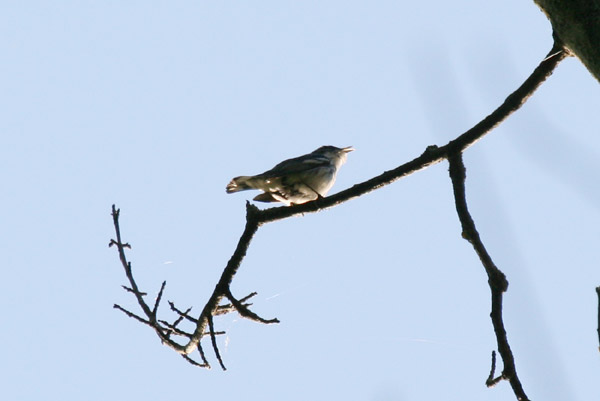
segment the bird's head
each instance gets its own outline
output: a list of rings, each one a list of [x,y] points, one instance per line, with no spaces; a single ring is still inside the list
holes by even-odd
[[[339,167],[346,162],[347,158],[347,154],[355,149],[351,146],[340,148],[333,146],[328,145],[326,146],[322,146],[311,153],[315,154],[322,155],[332,160],[333,163]]]

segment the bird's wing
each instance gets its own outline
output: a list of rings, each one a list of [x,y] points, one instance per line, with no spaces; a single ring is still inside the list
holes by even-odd
[[[270,170],[267,171],[259,175],[259,177],[268,178],[280,177],[291,174],[295,174],[305,172],[318,167],[322,167],[331,165],[330,161],[327,157],[320,155],[308,154],[306,155],[286,160],[278,164]]]

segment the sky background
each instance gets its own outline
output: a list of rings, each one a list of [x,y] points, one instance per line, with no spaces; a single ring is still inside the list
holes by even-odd
[[[4,262],[0,309],[4,324],[0,334],[0,382],[3,400],[306,400],[514,400],[506,381],[489,390],[484,386],[496,342],[489,316],[490,298],[486,275],[470,245],[461,238],[445,162],[328,211],[269,224],[259,230],[231,288],[238,297],[257,290],[253,310],[265,318],[279,317],[281,324],[267,327],[231,315],[215,319],[217,328],[228,332],[219,341],[228,372],[221,371],[209,346],[205,345],[213,370],[194,368],[160,342],[152,331],[112,308],[116,302],[137,312],[133,297],[120,288],[126,281],[115,250],[106,246],[114,235],[110,213],[113,202],[122,210],[122,232],[139,284],[151,301],[163,280],[167,280],[165,298],[200,313],[244,229],[245,201],[257,193],[225,194],[225,185],[233,176],[260,173],[284,159],[305,154],[322,145],[355,146],[332,191],[337,192],[419,156],[429,144],[445,145],[496,108],[531,72],[552,46],[550,23],[531,1],[377,2],[349,1],[174,2],[120,1],[3,2],[0,6],[0,177],[2,181],[0,247]],[[591,400],[600,398],[596,286],[600,285],[598,250],[600,219],[600,112],[600,86],[577,59],[567,59],[520,111],[465,153],[469,207],[489,252],[511,282],[505,298],[504,319],[519,375],[530,398],[540,400]]]

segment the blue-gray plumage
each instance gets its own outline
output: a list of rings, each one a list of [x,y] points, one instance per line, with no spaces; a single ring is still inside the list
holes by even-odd
[[[353,151],[352,147],[339,148],[332,146],[322,146],[311,153],[298,157],[286,160],[278,164],[270,170],[254,176],[242,176],[232,179],[225,189],[229,193],[252,189],[265,191],[254,198],[254,200],[264,202],[281,202],[287,205],[304,203],[325,196],[334,184],[338,170],[345,162],[347,158],[347,153]]]

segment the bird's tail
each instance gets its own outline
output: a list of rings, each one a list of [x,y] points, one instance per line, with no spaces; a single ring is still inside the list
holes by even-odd
[[[226,187],[226,191],[227,193],[231,193],[252,189],[254,188],[248,184],[249,180],[253,177],[247,176],[240,176],[232,179],[228,185]]]

